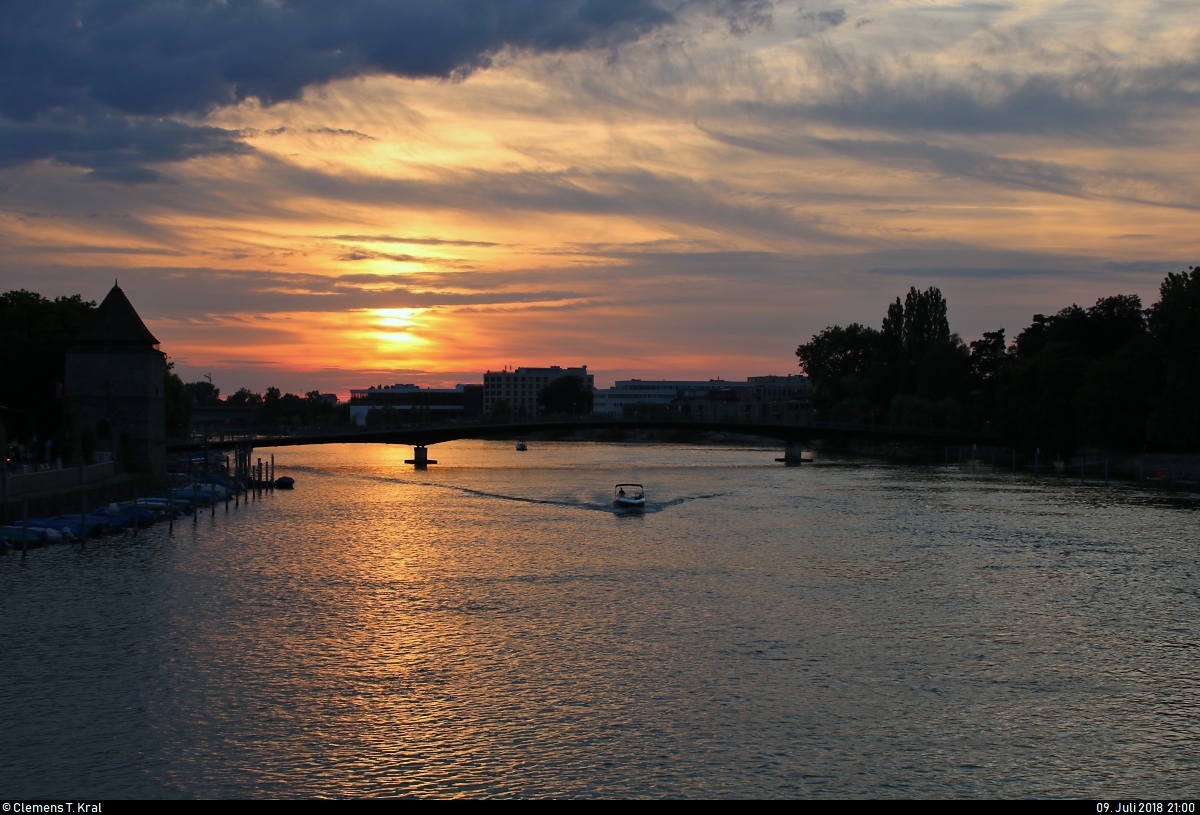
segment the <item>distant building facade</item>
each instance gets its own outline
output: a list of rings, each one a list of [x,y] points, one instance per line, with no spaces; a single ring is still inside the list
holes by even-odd
[[[595,392],[594,412],[606,415],[683,415],[697,420],[794,421],[812,414],[812,388],[809,379],[802,375],[749,377],[746,381],[706,380],[628,380],[616,382],[612,388]]]
[[[496,372],[489,371],[484,374],[483,397],[483,410],[485,415],[492,416],[499,402],[505,402],[515,417],[532,417],[538,415],[537,401],[540,390],[555,380],[568,376],[577,377],[583,380],[589,389],[594,389],[594,376],[587,373],[587,365],[576,368],[564,368],[557,366],[540,368],[524,367]]]
[[[165,422],[165,354],[158,349],[159,342],[146,327],[122,290],[115,284],[67,352],[64,387],[65,409],[73,419],[82,444],[93,447],[100,456],[114,458],[125,470],[162,475],[166,473]]]
[[[459,384],[452,388],[423,388],[414,384],[397,384],[388,386],[381,385],[371,388],[351,389],[349,407],[351,421],[360,426],[368,425],[368,415],[373,411],[392,412],[396,422],[403,424],[430,423],[479,419],[483,411],[483,386],[476,384]]]

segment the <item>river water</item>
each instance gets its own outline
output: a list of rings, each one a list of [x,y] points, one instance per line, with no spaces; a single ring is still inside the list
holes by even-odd
[[[1195,797],[1200,791],[1200,518],[1195,501],[1134,488],[833,459],[787,469],[766,448],[537,442],[517,453],[510,443],[463,441],[430,448],[439,464],[422,473],[402,464],[410,448],[362,445],[276,450],[277,474],[293,475],[297,489],[167,527],[0,558],[0,750],[0,797],[627,796],[754,797]],[[628,515],[610,507],[613,483],[644,482],[648,509]]]

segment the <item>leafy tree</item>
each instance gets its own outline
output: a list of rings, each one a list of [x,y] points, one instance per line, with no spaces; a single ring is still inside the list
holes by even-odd
[[[848,400],[864,400],[863,378],[879,364],[880,333],[873,329],[854,323],[844,328],[837,325],[828,327],[797,348],[796,354],[800,360],[800,366],[810,378],[814,387],[814,402],[818,409],[828,411]]]
[[[899,297],[889,305],[879,332],[856,323],[844,328],[837,325],[827,328],[796,349],[801,366],[813,381],[815,406],[833,419],[904,422],[919,416],[922,424],[944,425],[961,412],[957,400],[965,394],[969,367],[967,348],[949,329],[946,300],[935,286],[923,292],[913,287],[902,302]],[[898,396],[912,397],[895,406]]]
[[[187,383],[183,386],[192,397],[196,405],[217,405],[220,401],[220,391],[209,381],[204,380]]]
[[[1137,295],[1119,295],[1100,299],[1088,310],[1074,304],[1051,316],[1035,314],[1031,325],[1019,334],[1009,352],[1010,361],[997,395],[996,423],[1010,443],[1043,448],[1046,452],[1069,454],[1081,445],[1131,449],[1140,448],[1146,440],[1147,393],[1154,390],[1151,360],[1146,356],[1146,317]]]
[[[64,378],[66,351],[95,309],[95,302],[83,300],[81,296],[59,297],[51,301],[34,292],[15,290],[0,294],[0,402],[6,409],[0,412],[0,421],[4,421],[9,439],[30,440],[34,434],[44,439],[60,431],[62,419],[61,389]]]
[[[173,372],[174,363],[168,361],[164,384],[165,418],[165,427],[168,437],[179,437],[186,436],[190,431],[191,418],[194,402],[194,398],[179,376]]]
[[[1189,267],[1189,271],[1169,274],[1160,287],[1160,300],[1148,310],[1148,327],[1152,352],[1160,364],[1160,389],[1155,399],[1149,419],[1149,437],[1157,446],[1200,451],[1200,330],[1200,267]]]
[[[226,403],[232,405],[257,407],[263,403],[263,395],[251,391],[247,388],[243,387],[227,398]]]
[[[537,400],[540,415],[586,415],[592,412],[594,396],[591,389],[584,378],[575,376],[564,376],[552,381],[539,390]]]

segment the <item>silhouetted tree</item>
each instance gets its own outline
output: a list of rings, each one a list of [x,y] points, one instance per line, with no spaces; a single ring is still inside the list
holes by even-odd
[[[200,381],[185,383],[184,387],[192,397],[196,405],[214,405],[220,403],[220,391],[210,382],[204,380]]]
[[[814,387],[814,402],[817,409],[829,415],[836,407],[855,412],[855,408],[869,412],[872,406],[868,386],[869,374],[880,365],[880,333],[855,322],[844,328],[837,325],[828,327],[797,348],[796,354],[800,360],[800,366],[810,378]],[[844,418],[860,418],[857,414]]]
[[[29,440],[34,434],[44,439],[59,431],[62,423],[61,395],[67,349],[95,309],[95,302],[83,300],[81,296],[59,297],[51,301],[34,292],[15,290],[0,294],[0,404],[6,408],[0,412],[0,420],[6,424],[8,439]]]
[[[840,420],[889,421],[893,423],[943,426],[960,422],[961,400],[968,390],[969,353],[959,338],[950,332],[947,316],[947,304],[938,288],[932,287],[923,292],[911,287],[903,303],[899,298],[890,304],[879,331],[856,324],[828,327],[796,350],[801,366],[813,381],[815,407],[831,418]]]
[[[262,404],[264,398],[261,394],[251,391],[247,388],[243,387],[227,398],[226,402],[231,405],[255,407]]]
[[[1074,304],[1051,316],[1035,314],[1032,323],[1015,338],[1002,382],[997,390],[996,425],[1010,443],[1066,455],[1082,445],[1122,449],[1138,449],[1146,442],[1148,395],[1155,391],[1154,363],[1146,354],[1147,321],[1138,295],[1119,295],[1100,299],[1088,310]]]
[[[174,362],[168,362],[164,382],[165,430],[169,437],[186,437],[190,431],[190,424],[194,401],[193,397],[178,375],[173,372]]]
[[[537,398],[539,413],[543,415],[586,415],[591,413],[594,399],[592,390],[584,378],[575,376],[564,376],[551,381],[540,390]]]
[[[1153,355],[1159,362],[1160,388],[1154,399],[1148,423],[1150,440],[1158,446],[1181,449],[1200,450],[1200,267],[1189,267],[1189,271],[1169,274],[1160,287],[1160,300],[1148,310],[1148,327]]]

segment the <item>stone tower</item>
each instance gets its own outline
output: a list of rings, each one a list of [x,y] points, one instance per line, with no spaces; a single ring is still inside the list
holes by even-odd
[[[119,286],[115,284],[67,352],[64,385],[65,407],[74,417],[80,432],[93,434],[96,451],[109,452],[126,471],[164,475],[166,471],[164,383],[166,372],[165,354],[158,349],[159,342],[147,328]]]

